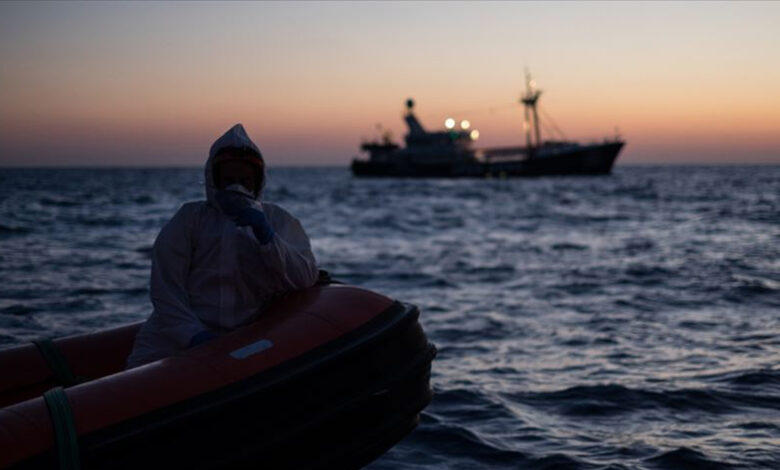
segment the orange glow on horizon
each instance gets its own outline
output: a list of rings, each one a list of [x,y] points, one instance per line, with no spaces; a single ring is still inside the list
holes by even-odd
[[[293,4],[236,4],[229,8],[208,4],[178,5],[0,4],[0,83],[0,165],[49,164],[154,164],[199,165],[212,140],[236,122],[243,122],[272,162],[283,164],[348,164],[363,138],[375,138],[378,122],[400,142],[406,130],[402,120],[404,100],[411,95],[417,102],[415,112],[427,129],[442,129],[446,118],[480,131],[478,147],[524,144],[522,106],[516,101],[525,89],[524,65],[529,65],[541,97],[542,122],[550,115],[568,138],[590,140],[614,136],[616,126],[629,143],[619,162],[653,161],[653,152],[678,155],[680,161],[708,161],[716,148],[754,153],[757,161],[780,163],[780,63],[774,58],[780,35],[773,19],[780,17],[780,4],[567,4],[563,6],[529,2],[518,4],[313,4],[305,9]],[[469,40],[457,45],[446,39],[471,30]],[[405,24],[408,33],[399,38],[396,25]],[[484,28],[475,26],[474,15],[482,15]],[[538,19],[530,25],[516,19],[530,16]]]

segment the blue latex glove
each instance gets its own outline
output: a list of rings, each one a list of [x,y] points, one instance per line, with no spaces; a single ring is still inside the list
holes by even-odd
[[[216,335],[210,331],[205,330],[198,333],[192,337],[189,343],[189,347],[193,347],[208,341],[212,339],[216,338]]]
[[[251,199],[239,193],[223,190],[215,192],[215,199],[224,213],[238,226],[250,226],[260,244],[264,245],[269,243],[272,240],[274,233],[265,215],[262,211],[253,205]]]
[[[262,246],[263,245],[268,244],[273,237],[274,233],[264,213],[260,210],[254,207],[250,207],[241,211],[233,220],[239,226],[251,226],[256,238]]]

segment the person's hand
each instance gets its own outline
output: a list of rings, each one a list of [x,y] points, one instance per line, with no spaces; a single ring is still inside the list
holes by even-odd
[[[243,210],[233,219],[237,226],[250,226],[261,245],[264,245],[270,242],[273,237],[274,233],[263,211],[255,207],[249,207]]]
[[[215,200],[221,209],[229,218],[234,219],[243,211],[248,208],[251,208],[252,202],[250,198],[234,191],[224,190],[219,190],[214,193]]]
[[[225,214],[239,227],[248,226],[252,228],[256,238],[263,245],[269,243],[273,237],[274,233],[265,215],[262,210],[252,204],[252,200],[246,196],[232,191],[219,190],[215,194],[215,200]]]

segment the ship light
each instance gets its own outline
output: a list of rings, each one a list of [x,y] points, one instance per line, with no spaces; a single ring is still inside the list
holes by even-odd
[[[467,120],[462,120],[460,124],[461,128],[461,129],[465,130],[469,129],[470,125],[470,122]]]
[[[445,121],[445,127],[448,129],[452,129],[455,125],[455,120],[451,118],[447,118]]]
[[[471,131],[469,135],[472,140],[476,140],[478,139],[480,134],[478,130],[475,129]]]

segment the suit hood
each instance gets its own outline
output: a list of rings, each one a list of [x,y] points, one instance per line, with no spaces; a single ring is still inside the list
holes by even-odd
[[[266,177],[264,160],[260,151],[256,144],[251,140],[242,124],[239,123],[233,126],[214,142],[210,149],[204,172],[205,176],[205,187],[207,200],[212,202],[216,187],[214,176],[214,167],[216,157],[225,149],[234,149],[243,150],[241,160],[247,160],[251,163],[258,165],[262,168],[260,184],[255,193],[255,200],[260,200],[265,185]]]

